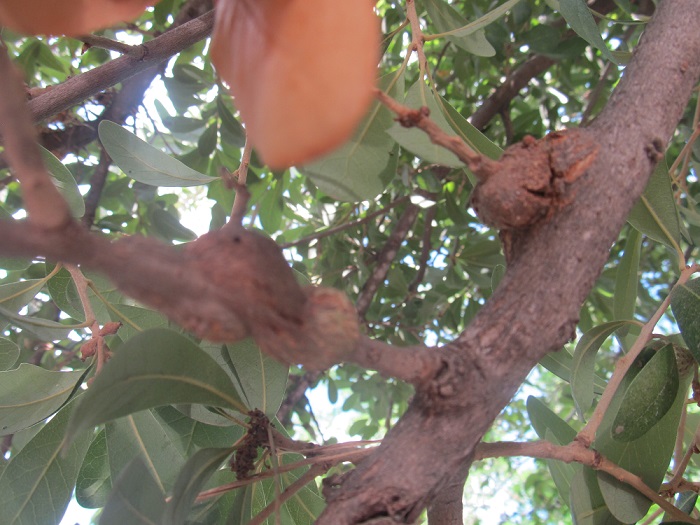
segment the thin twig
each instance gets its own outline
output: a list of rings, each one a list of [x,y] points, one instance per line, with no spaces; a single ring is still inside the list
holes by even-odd
[[[279,245],[284,249],[312,242],[312,241],[327,237],[348,229],[367,223],[379,216],[385,215],[393,208],[410,200],[410,196],[403,196],[393,201],[385,207],[368,214],[364,217],[353,221],[323,230],[297,240]]]
[[[305,466],[319,464],[323,464],[327,470],[337,464],[347,462],[352,463],[356,463],[360,461],[371,453],[372,449],[365,449],[355,450],[338,454],[319,457],[314,456],[303,460],[279,466],[278,471],[279,473],[292,471]],[[195,501],[199,503],[231,491],[274,476],[273,472],[268,470],[249,477],[243,480],[239,480],[229,483],[201,492],[197,497]]]
[[[365,317],[373,298],[380,286],[384,281],[401,245],[406,238],[415,221],[420,210],[418,206],[410,203],[403,212],[391,234],[384,245],[378,257],[377,263],[371,276],[365,283],[357,299],[356,304],[358,314],[361,318]]]
[[[87,228],[91,228],[94,223],[96,212],[109,172],[109,168],[112,162],[111,158],[102,147],[98,164],[95,168],[89,182],[90,188],[85,197],[85,213],[82,219]]]
[[[236,187],[236,193],[231,213],[230,224],[242,225],[242,220],[246,213],[250,195],[246,189],[247,174],[251,156],[252,146],[250,142],[246,136],[246,141],[244,147],[239,168],[233,173],[237,176]]]
[[[248,522],[248,525],[261,525],[273,512],[278,511],[279,506],[288,500],[305,486],[313,481],[317,477],[321,475],[331,467],[323,464],[316,464],[292,483],[271,503],[267,506],[258,514]]]
[[[85,35],[77,37],[76,39],[86,44],[90,47],[95,47],[112,51],[114,51],[123,54],[134,52],[133,51],[140,46],[134,46],[104,37],[95,35]]]
[[[100,332],[100,327],[87,292],[90,286],[90,282],[76,265],[70,264],[64,264],[66,270],[70,273],[75,285],[85,316],[85,322],[90,326],[92,337],[96,342],[95,352],[96,360],[96,375],[100,373],[108,358],[109,353],[105,343],[103,335]]]
[[[408,289],[410,293],[414,293],[422,282],[425,275],[427,266],[432,248],[431,241],[433,227],[432,223],[436,215],[436,206],[430,206],[425,212],[423,237],[422,240],[422,247],[417,274],[409,286]]]
[[[277,452],[271,424],[268,422],[266,430],[268,437],[268,442],[270,449],[270,459],[274,476],[273,478],[273,482],[275,490],[275,497],[272,503],[275,516],[276,525],[280,525],[280,510],[282,502],[281,493],[281,487]]]
[[[500,442],[496,443],[483,443],[477,446],[474,459],[482,459],[494,457],[507,457],[522,456],[543,459],[555,459],[568,463],[575,462],[609,474],[618,480],[632,487],[658,505],[667,513],[678,521],[700,525],[700,521],[694,520],[674,506],[652,489],[638,476],[620,467],[596,451],[585,448],[575,441],[569,445],[559,446],[546,441],[538,441],[526,443]]]
[[[400,103],[379,89],[375,89],[375,93],[378,100],[398,116],[398,122],[405,127],[417,127],[426,133],[434,144],[441,146],[452,152],[463,162],[467,165],[472,172],[480,178],[488,176],[495,168],[495,162],[481,155],[468,146],[462,139],[455,135],[449,135],[438,126],[429,116],[428,108],[413,109]]]
[[[416,9],[415,0],[407,0],[406,5],[406,14],[411,27],[412,41],[411,49],[418,54],[419,69],[422,79],[428,70],[427,68],[428,64],[424,49],[424,44],[425,40],[422,31]]]

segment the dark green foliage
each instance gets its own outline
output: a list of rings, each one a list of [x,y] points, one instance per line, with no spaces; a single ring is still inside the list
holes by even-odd
[[[49,262],[0,258],[0,431],[14,435],[0,466],[0,507],[9,524],[57,524],[72,495],[86,508],[103,508],[100,523],[246,523],[307,470],[302,466],[199,502],[199,493],[237,480],[225,463],[244,433],[248,410],[260,409],[273,423],[289,386],[302,379],[304,371],[273,362],[250,340],[223,346],[192,339],[158,312],[133,303],[102,276],[86,272],[91,284],[86,291],[97,323],[120,322],[122,326],[104,339],[113,355],[84,393],[80,386],[96,369],[96,358],[81,359],[80,346],[90,340],[85,311],[70,272]],[[250,199],[246,225],[263,230],[285,248],[285,256],[304,282],[342,289],[354,301],[375,271],[377,259],[411,200],[421,207],[363,318],[363,330],[371,337],[397,346],[452,342],[495,291],[506,270],[498,233],[481,225],[468,204],[476,180],[457,157],[434,144],[421,131],[402,127],[388,110],[376,103],[349,143],[321,159],[283,172],[270,172],[253,153],[247,177]],[[426,106],[439,126],[493,159],[516,140],[588,121],[603,107],[622,72],[607,63],[625,63],[645,25],[629,23],[637,3],[617,0],[604,20],[594,18],[583,0],[513,1],[421,0],[418,5],[425,35],[447,34],[425,41],[428,81],[405,59],[410,28],[400,28],[406,16],[404,2],[377,2],[385,32],[379,84],[395,98],[414,107]],[[112,158],[91,228],[111,237],[140,234],[177,244],[224,224],[235,198],[221,178],[221,167],[232,173],[239,167],[246,134],[233,103],[216,76],[202,41],[179,54],[164,71],[162,85],[131,105],[123,123],[97,117],[129,80],[41,125],[45,145],[56,134],[64,147],[43,153],[47,168],[75,217],[86,215],[85,195],[105,149]],[[667,295],[700,236],[699,140],[691,153],[687,192],[668,172],[694,125],[691,108],[638,204],[580,314],[578,341],[543,359],[485,437],[486,441],[546,440],[561,445],[571,442],[593,412],[619,356],[630,349],[643,325]],[[466,513],[476,521],[499,512],[502,523],[631,523],[644,518],[650,502],[618,481],[574,463],[509,458],[477,463],[469,474]],[[594,442],[595,449],[658,489],[667,472],[690,377],[672,344],[652,344],[623,382]],[[345,363],[313,378],[311,406],[299,399],[284,419],[291,435],[333,443],[337,437],[380,439],[405,411],[414,393],[412,386]],[[66,38],[25,38],[4,30],[2,36],[31,89],[52,85],[110,61],[110,52]],[[509,75],[535,54],[555,61],[479,130],[467,120]],[[675,288],[672,299],[673,314],[691,354],[700,361],[700,279]],[[136,39],[167,30],[184,1],[163,0],[128,29],[102,31],[105,38]],[[280,508],[281,524],[311,524],[324,505],[316,485],[311,482]],[[0,169],[0,219],[23,217],[21,189],[5,167]],[[71,139],[86,125],[99,129],[99,141],[76,144]],[[270,451],[256,450],[256,472],[273,470]],[[680,330],[666,317],[656,329],[670,337]],[[682,442],[690,444],[697,414],[690,413]],[[274,469],[302,460],[301,455],[285,452]],[[487,511],[477,509],[476,494],[491,498]],[[677,505],[689,514],[696,501],[688,497]]]

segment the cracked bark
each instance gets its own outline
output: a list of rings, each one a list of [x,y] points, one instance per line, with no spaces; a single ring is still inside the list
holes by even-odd
[[[339,525],[364,523],[387,517],[406,524],[415,520],[453,475],[454,465],[466,463],[488,427],[510,399],[536,362],[547,353],[558,349],[573,336],[579,308],[592,287],[631,208],[645,186],[654,166],[644,148],[659,139],[666,145],[700,76],[700,7],[695,0],[667,0],[660,3],[614,95],[591,127],[602,147],[597,158],[584,177],[575,184],[576,200],[552,219],[518,235],[514,243],[514,257],[496,293],[454,343],[439,350],[448,366],[434,378],[434,386],[418,391],[412,405],[374,453],[344,478],[342,485],[335,490],[317,524]]]

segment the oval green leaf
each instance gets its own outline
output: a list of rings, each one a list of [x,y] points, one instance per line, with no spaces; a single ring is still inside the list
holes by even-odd
[[[596,354],[607,337],[623,326],[634,323],[626,320],[621,320],[601,324],[586,332],[577,343],[573,357],[571,375],[571,382],[572,394],[578,411],[582,418],[591,407],[594,399],[594,371]]]
[[[658,490],[666,473],[672,456],[680,419],[692,374],[686,374],[680,377],[680,381],[676,396],[670,409],[646,432],[637,439],[630,441],[622,441],[613,438],[614,423],[628,388],[645,369],[635,363],[615,395],[609,408],[604,417],[593,445],[596,450],[622,468],[638,476],[653,490]],[[651,504],[650,500],[627,485],[608,475],[598,471],[597,476],[599,487],[609,511],[622,523],[634,523],[645,516]],[[643,354],[638,360],[642,364],[646,358]],[[653,353],[647,367],[657,354]]]
[[[16,314],[4,308],[0,307],[0,325],[2,321],[9,322],[16,326],[32,333],[42,340],[47,341],[54,341],[66,338],[72,327],[55,322],[40,318]]]
[[[351,202],[355,202],[372,199],[382,192],[395,175],[395,169],[386,171],[396,157],[395,142],[386,132],[394,124],[394,116],[389,110],[378,102],[374,102],[369,112],[351,139],[339,148],[302,168],[302,172],[308,176],[323,192],[336,199]],[[393,73],[383,77],[379,83],[381,88],[387,90],[390,95],[395,96],[398,92],[403,93],[403,74],[398,77]]]
[[[17,369],[0,373],[0,431],[0,435],[8,435],[30,426],[45,419],[59,409],[74,390],[84,371],[65,372],[51,371],[23,362]]]
[[[14,366],[20,354],[19,348],[15,343],[8,339],[0,337],[0,371],[4,371],[8,370]],[[0,384],[0,389],[3,387]]]
[[[649,238],[667,245],[682,257],[682,252],[679,246],[680,238],[680,228],[676,203],[666,163],[663,159],[657,165],[652,174],[644,192],[631,211],[627,219],[631,225]]]
[[[142,458],[146,461],[152,476],[160,488],[166,492],[172,489],[179,471],[186,462],[186,457],[182,441],[176,434],[166,431],[167,425],[157,414],[154,410],[145,410],[109,422],[105,425],[106,435],[106,444],[111,480],[117,479],[133,458],[134,451],[138,451]]]
[[[111,494],[100,516],[100,525],[152,525],[162,523],[162,517],[165,510],[165,495],[154,479],[143,457],[138,456],[133,459],[116,480]]]
[[[114,122],[103,120],[99,125],[98,130],[101,142],[114,162],[119,166],[126,175],[138,181],[152,186],[173,187],[182,187],[202,185],[218,179],[205,175],[194,170],[150,145]]]
[[[42,159],[53,180],[53,183],[66,201],[73,216],[79,218],[83,216],[85,212],[85,206],[84,201],[74,177],[68,168],[56,157],[51,152],[40,146]]]
[[[106,432],[103,428],[95,437],[89,447],[77,478],[75,490],[75,496],[78,503],[85,508],[99,508],[104,506],[112,489],[112,481],[107,450]]]
[[[172,496],[167,504],[164,517],[166,523],[173,525],[185,525],[190,509],[200,491],[206,482],[228,456],[232,454],[232,448],[228,448],[208,448],[197,451],[187,462],[182,469],[173,489]]]
[[[226,374],[217,363],[189,339],[171,330],[159,328],[145,331],[124,343],[118,350],[83,396],[83,400],[71,421],[70,427],[66,438],[68,442],[82,430],[141,410],[169,404],[201,404],[229,408],[245,413],[247,409],[239,397],[234,386]]]
[[[284,398],[287,382],[289,367],[261,352],[258,347],[252,339],[247,339],[237,343],[226,345],[231,363],[240,382],[241,389],[247,400],[247,406],[251,409],[258,409],[262,411],[269,417],[274,417]]]
[[[638,275],[642,238],[641,234],[635,229],[630,229],[625,244],[624,253],[617,267],[615,282],[613,306],[613,312],[616,319],[632,319],[634,315],[638,291]]]
[[[671,296],[671,308],[676,320],[684,340],[696,361],[700,362],[700,279],[696,278],[685,283],[674,287]]]
[[[71,402],[53,418],[15,455],[4,469],[0,478],[0,509],[2,509],[3,523],[10,525],[31,525],[59,523],[71,498],[78,473],[90,441],[91,434],[85,432],[76,437],[70,446],[62,450],[62,440],[75,402]]]
[[[628,442],[639,438],[655,426],[671,407],[676,397],[679,386],[679,374],[673,346],[669,344],[658,351],[633,380],[627,390],[621,403],[611,429],[613,438],[619,441]]]
[[[613,63],[618,64],[619,62],[607,46],[603,39],[596,23],[585,1],[583,0],[559,0],[559,9],[561,14],[573,30],[582,38],[590,44],[601,51],[602,55]]]
[[[44,285],[45,280],[41,279],[30,279],[11,283],[0,285],[0,307],[15,313],[18,312],[34,298]]]

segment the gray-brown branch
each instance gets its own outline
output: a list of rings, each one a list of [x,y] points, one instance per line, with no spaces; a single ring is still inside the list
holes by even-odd
[[[432,388],[418,391],[411,406],[379,447],[342,481],[317,523],[323,525],[355,525],[388,516],[401,523],[412,523],[452,476],[456,466],[468,460],[486,430],[509,401],[536,362],[547,353],[558,349],[573,336],[579,309],[600,272],[634,202],[643,191],[655,164],[647,155],[648,146],[659,140],[666,145],[700,76],[700,4],[695,0],[666,0],[660,3],[614,95],[591,127],[601,145],[597,159],[575,186],[576,200],[557,215],[518,237],[514,244],[514,257],[497,291],[457,340],[440,352],[446,360],[445,369],[434,378]]]
[[[144,70],[160,64],[174,55],[209,35],[213,28],[215,11],[211,11],[178,27],[140,46],[133,51],[92,70],[69,79],[30,101],[29,108],[34,120],[38,122],[67,109]]]

